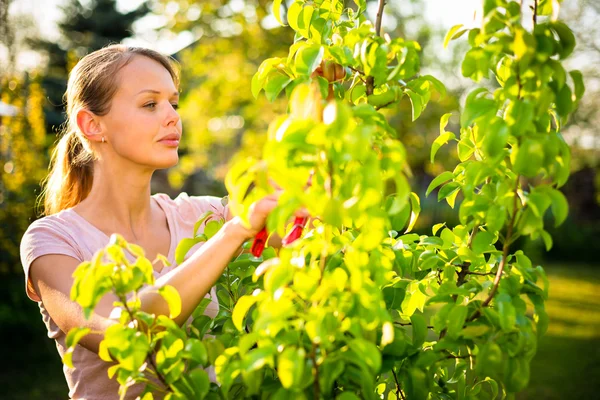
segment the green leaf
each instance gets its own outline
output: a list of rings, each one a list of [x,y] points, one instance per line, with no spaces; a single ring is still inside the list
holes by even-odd
[[[295,59],[295,69],[298,74],[303,75],[308,75],[312,74],[322,61],[324,53],[324,48],[321,46],[305,46],[300,49],[296,54]]]
[[[490,62],[490,56],[484,49],[477,47],[470,49],[466,54],[461,66],[461,71],[463,76],[472,79],[477,82],[483,78],[487,78],[489,74]]]
[[[505,147],[509,137],[510,131],[508,125],[501,119],[495,116],[484,126],[480,126],[480,129],[485,129],[483,144],[483,150],[486,155],[492,159],[503,155],[504,153]]]
[[[169,318],[173,319],[177,317],[181,312],[181,299],[178,292],[174,287],[169,285],[161,286],[158,291],[160,295],[164,298],[168,305],[169,309]]]
[[[199,340],[194,338],[189,338],[185,346],[183,356],[184,357],[192,360],[203,366],[205,366],[208,360],[208,354],[206,348],[203,343]]]
[[[496,300],[497,308],[499,314],[500,320],[500,324],[503,331],[509,331],[513,329],[516,323],[516,311],[511,298],[507,293],[502,293],[497,296]]]
[[[574,89],[576,101],[577,102],[582,98],[585,92],[585,87],[583,81],[583,76],[580,70],[574,70],[569,72],[574,84]]]
[[[426,191],[426,196],[430,196],[429,195],[432,191],[443,183],[444,183],[455,178],[453,173],[449,171],[445,171],[435,178],[432,181],[429,185]]]
[[[557,227],[564,222],[568,215],[568,203],[566,198],[562,192],[556,189],[552,189],[548,192],[551,198],[552,206],[552,211],[554,216],[555,222],[555,227]]]
[[[205,370],[196,368],[189,372],[187,376],[191,382],[192,387],[194,392],[194,399],[201,399],[205,398],[209,391],[210,387],[210,382],[208,374]]]
[[[550,27],[559,38],[559,49],[558,53],[560,58],[563,59],[569,56],[573,51],[575,47],[575,37],[571,29],[567,25],[562,22],[558,21],[550,22]]]
[[[272,8],[274,16],[279,23],[280,25],[285,26],[285,23],[282,21],[280,11],[281,13],[281,10],[282,0],[274,0]]]
[[[492,244],[494,237],[491,233],[484,231],[478,231],[473,240],[472,245],[472,250],[477,254],[482,254],[486,252],[490,252],[495,250],[495,248]]]
[[[434,163],[435,156],[438,150],[449,141],[455,139],[455,134],[452,132],[444,132],[444,133],[434,140],[434,141],[431,148],[430,159],[430,163]]]
[[[412,90],[406,88],[405,93],[409,96],[412,106],[412,121],[415,121],[420,115],[423,110],[423,103],[421,95],[420,95]]]
[[[293,3],[292,3],[289,8],[287,14],[288,23],[291,28],[295,31],[299,31],[298,20],[303,7],[303,2],[301,1],[297,1]]]
[[[418,348],[422,346],[425,341],[427,333],[427,324],[425,319],[422,314],[414,314],[411,316],[412,332],[412,342],[414,346]]]
[[[362,360],[369,368],[371,373],[374,375],[380,371],[381,365],[381,354],[378,348],[375,344],[363,339],[358,338],[352,340],[348,342],[348,346],[358,355],[358,359]]]
[[[456,193],[460,190],[461,186],[459,183],[455,182],[450,182],[446,184],[439,190],[438,195],[438,201],[440,201]]]
[[[467,31],[466,29],[462,30],[460,30],[463,26],[463,24],[459,24],[452,27],[447,33],[445,37],[443,42],[444,48],[446,48],[451,40],[455,39],[461,36]]]
[[[78,344],[81,339],[86,335],[91,332],[91,328],[89,328],[79,327],[70,329],[66,337],[65,341],[65,345],[68,347],[72,347]]]
[[[441,99],[442,98],[446,95],[446,89],[444,84],[439,80],[431,75],[426,75],[422,76],[422,80],[423,79],[431,83],[431,84],[440,95]]]
[[[540,234],[545,245],[546,251],[550,251],[553,245],[553,241],[551,235],[546,231],[541,229]]]
[[[419,288],[420,281],[415,281],[410,283],[407,287],[406,292],[401,308],[401,315],[407,319],[411,317],[415,312],[418,308],[422,313],[427,297]]]
[[[476,372],[478,376],[488,376],[493,378],[499,376],[502,371],[502,367],[503,359],[502,350],[498,344],[490,341],[483,344],[480,349],[476,364]]]
[[[511,160],[513,163],[514,171],[519,174],[529,178],[533,178],[541,172],[542,165],[544,157],[544,150],[542,144],[537,140],[527,138],[519,147],[513,147],[511,155]]]
[[[302,378],[304,374],[304,370],[306,351],[302,348],[297,348],[292,346],[290,347],[286,347],[285,349],[278,358],[277,373],[282,386],[287,389],[299,387],[302,383]]]
[[[497,110],[496,101],[484,97],[481,95],[488,92],[488,90],[484,88],[479,88],[471,92],[467,97],[465,104],[465,108],[461,116],[461,128],[466,128],[478,119],[478,118],[488,114],[495,114]]]
[[[175,254],[175,260],[178,265],[184,262],[185,257],[191,248],[197,244],[205,241],[208,239],[202,234],[198,236],[193,238],[185,238],[181,240],[177,246]]]
[[[277,73],[270,75],[265,86],[265,94],[269,102],[273,102],[277,98],[280,93],[292,80],[288,75],[280,73]]]
[[[236,304],[232,314],[232,320],[235,326],[239,331],[243,331],[243,321],[249,309],[258,301],[259,297],[251,295],[245,295],[240,298]]]
[[[412,192],[411,191],[410,197],[411,211],[411,215],[409,225],[406,231],[404,232],[406,233],[410,232],[413,228],[417,220],[421,210],[420,201],[420,199],[416,193]]]
[[[504,226],[506,218],[506,212],[505,208],[499,205],[492,205],[486,214],[486,222],[487,228],[489,232],[497,232],[501,230]]]
[[[197,222],[195,223],[193,233],[193,237],[196,237],[199,229],[201,225],[211,217],[214,213],[214,211],[210,210],[208,210],[202,214]]]
[[[493,329],[487,325],[470,325],[461,330],[459,336],[468,339],[472,339],[483,336],[490,332]]]
[[[466,319],[468,311],[468,307],[463,305],[455,305],[448,314],[447,331],[448,336],[452,338],[458,338],[463,329]]]

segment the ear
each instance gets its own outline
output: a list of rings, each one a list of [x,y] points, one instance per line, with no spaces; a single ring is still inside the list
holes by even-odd
[[[88,140],[93,141],[101,141],[102,137],[102,127],[99,121],[97,116],[88,110],[84,109],[80,109],[77,113],[76,117],[77,121],[77,125],[79,129]]]

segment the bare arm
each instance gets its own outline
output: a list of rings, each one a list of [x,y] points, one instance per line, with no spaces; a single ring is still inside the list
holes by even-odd
[[[143,311],[157,315],[169,315],[168,305],[161,296],[154,291],[164,285],[171,285],[179,292],[182,302],[181,314],[173,320],[181,326],[209,291],[245,240],[255,235],[263,227],[267,215],[277,204],[277,196],[270,196],[252,205],[251,218],[251,229],[245,229],[237,217],[224,224],[223,228],[183,263],[156,281],[154,286],[140,291],[141,307]],[[49,314],[61,330],[66,333],[74,327],[89,327],[93,333],[83,338],[79,344],[96,353],[103,338],[105,329],[117,322],[108,318],[113,308],[113,302],[118,300],[114,295],[108,294],[103,297],[89,320],[85,319],[81,307],[70,299],[70,293],[73,282],[72,275],[80,262],[70,256],[53,254],[39,257],[30,266],[30,276],[35,289]]]

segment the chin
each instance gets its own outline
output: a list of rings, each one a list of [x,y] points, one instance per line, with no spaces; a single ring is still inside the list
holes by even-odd
[[[171,157],[162,157],[159,159],[155,159],[153,163],[152,163],[155,168],[158,169],[167,169],[173,167],[177,165],[179,160],[179,156],[176,154],[175,156]]]

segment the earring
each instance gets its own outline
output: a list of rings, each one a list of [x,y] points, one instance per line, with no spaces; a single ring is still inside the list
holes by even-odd
[[[105,138],[103,135],[102,139],[102,143],[105,143],[106,141],[105,142]]]

